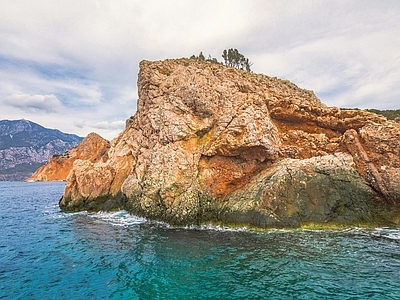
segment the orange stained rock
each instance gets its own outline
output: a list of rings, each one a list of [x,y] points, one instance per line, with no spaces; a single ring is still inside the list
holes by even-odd
[[[50,158],[49,162],[39,168],[31,177],[26,180],[31,181],[51,181],[66,180],[66,179],[72,168],[75,161],[79,159],[82,160],[87,160],[91,162],[106,161],[108,157],[107,152],[110,146],[110,142],[104,139],[96,133],[90,133],[78,146],[60,155],[54,155]]]

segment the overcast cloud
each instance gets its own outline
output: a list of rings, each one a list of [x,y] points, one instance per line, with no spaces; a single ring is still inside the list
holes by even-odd
[[[84,136],[93,131],[109,139],[115,138],[124,127],[125,121],[136,111],[138,63],[143,59],[158,60],[169,58],[189,57],[202,51],[220,60],[222,51],[228,48],[236,48],[253,62],[252,71],[289,80],[304,88],[312,89],[323,102],[331,106],[388,109],[400,109],[400,0],[322,1],[301,0],[281,1],[197,1],[69,0],[61,1],[2,0],[0,6],[0,119],[29,119],[44,126]]]

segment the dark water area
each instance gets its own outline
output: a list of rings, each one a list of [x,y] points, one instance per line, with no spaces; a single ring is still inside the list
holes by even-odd
[[[123,211],[114,213],[83,213],[68,214],[59,210],[58,201],[64,188],[64,182],[42,183],[0,182],[0,299],[400,299],[400,230],[385,228],[366,230],[354,228],[341,231],[271,230],[262,232],[206,226],[201,227],[177,228],[132,216]]]

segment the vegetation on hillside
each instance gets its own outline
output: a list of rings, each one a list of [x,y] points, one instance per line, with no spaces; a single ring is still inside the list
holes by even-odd
[[[379,114],[385,117],[389,120],[393,120],[400,123],[400,109],[396,110],[387,110],[369,109],[365,109],[366,111],[374,113]],[[358,108],[340,108],[343,110],[361,110]]]
[[[195,59],[199,60],[206,61],[213,63],[217,63],[217,64],[219,63],[217,59],[216,58],[212,58],[211,55],[208,55],[207,60],[201,51],[198,56],[193,55],[189,58],[191,59]]]
[[[251,70],[252,63],[250,62],[248,58],[244,57],[244,55],[240,53],[237,49],[232,49],[232,48],[228,50],[224,50],[222,56],[224,60],[225,65],[250,72]]]
[[[400,109],[394,110],[385,110],[371,109],[367,109],[367,111],[379,114],[384,116],[389,120],[393,120],[397,122],[400,122]]]
[[[230,67],[234,67],[234,68],[251,72],[251,66],[254,64],[236,49],[231,48],[227,50],[223,50],[222,57],[224,61],[223,62],[219,62],[216,58],[210,57],[212,56],[208,55],[207,59],[201,51],[198,56],[194,55],[191,56],[190,59],[196,59],[213,63],[216,63],[223,64]]]
[[[0,175],[6,175],[20,172],[23,173],[31,173],[35,172],[38,168],[44,164],[45,163],[32,162],[30,163],[23,163],[19,164],[14,167],[6,169],[0,169]]]

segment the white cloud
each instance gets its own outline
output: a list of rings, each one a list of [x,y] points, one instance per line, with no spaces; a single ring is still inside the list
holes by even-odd
[[[187,56],[201,52],[220,59],[223,49],[234,47],[253,61],[253,71],[290,80],[302,87],[314,90],[321,99],[329,105],[352,107],[390,109],[399,108],[400,88],[400,34],[400,2],[396,0],[375,1],[369,0],[339,1],[263,1],[259,0],[211,1],[168,1],[108,0],[56,1],[2,0],[0,4],[0,106],[0,119],[25,118],[62,131],[77,133],[83,136],[94,130],[109,139],[117,135],[123,124],[136,110],[138,65],[141,59],[154,60]]]
[[[100,129],[110,129],[114,130],[117,129],[122,131],[123,130],[125,126],[125,121],[123,120],[118,121],[111,122],[105,121],[99,122],[97,123],[92,125],[93,128]]]
[[[253,60],[255,70],[290,80],[303,87],[314,90],[321,99],[329,105],[351,107],[391,109],[399,106],[396,99],[400,97],[400,85],[398,79],[400,75],[400,61],[398,51],[400,47],[400,38],[397,33],[400,23],[396,15],[400,10],[400,5],[392,2],[393,8],[379,6],[367,1],[360,7],[356,1],[348,2],[329,11],[334,2],[320,3],[327,8],[313,6],[300,13],[291,17],[288,28],[284,29],[284,34],[292,39],[275,37],[275,43],[266,51],[258,51]],[[315,26],[309,26],[316,22]],[[304,22],[299,21],[304,18]]]
[[[84,120],[74,120],[73,123],[74,126],[80,129],[84,128],[86,125],[86,121]]]
[[[5,99],[4,104],[21,110],[36,113],[40,112],[45,113],[60,113],[61,111],[62,105],[55,95],[40,95],[18,94],[13,94]]]

